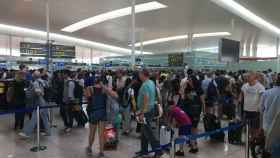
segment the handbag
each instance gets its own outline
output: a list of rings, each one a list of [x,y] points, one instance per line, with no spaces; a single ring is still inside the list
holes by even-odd
[[[77,99],[73,99],[75,100],[71,100],[69,103],[71,110],[71,111],[76,112],[82,111],[81,110],[81,106],[80,108],[79,100]]]

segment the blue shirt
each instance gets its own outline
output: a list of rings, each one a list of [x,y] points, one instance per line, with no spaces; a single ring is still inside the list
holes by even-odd
[[[266,130],[270,129],[277,114],[280,110],[280,87],[275,87],[271,89],[264,92],[262,98],[261,107],[263,111],[263,126],[264,130]],[[280,156],[280,140],[277,140],[273,142],[272,147],[272,158],[279,158]]]
[[[207,90],[209,85],[212,80],[211,78],[208,78],[204,80],[203,79],[201,87],[205,94],[207,93]]]
[[[139,88],[139,93],[137,99],[137,103],[138,109],[142,109],[144,99],[144,95],[147,95],[148,97],[148,102],[147,109],[143,109],[146,110],[143,112],[149,112],[154,109],[155,101],[156,97],[156,93],[155,89],[156,89],[154,82],[150,80],[146,80],[142,85],[140,89]]]

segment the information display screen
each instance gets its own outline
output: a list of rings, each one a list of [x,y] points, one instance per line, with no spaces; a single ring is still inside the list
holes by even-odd
[[[233,63],[237,63],[239,62],[240,50],[240,43],[241,42],[228,39],[221,39],[219,43],[219,61],[222,62]]]
[[[168,62],[169,66],[183,66],[184,61],[184,57],[183,53],[177,53],[175,54],[169,54],[168,57]]]
[[[48,53],[48,49],[47,44],[36,43],[22,42],[20,44],[20,52],[21,56],[36,57],[46,57]],[[51,45],[50,48],[52,56],[52,58],[75,58],[75,46],[56,45]]]

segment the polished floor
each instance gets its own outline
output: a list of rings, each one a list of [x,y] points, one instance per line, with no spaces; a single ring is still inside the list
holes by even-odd
[[[46,137],[41,136],[41,144],[47,146],[47,150],[35,153],[30,151],[30,149],[35,143],[34,139],[26,140],[19,137],[16,132],[13,131],[13,115],[0,116],[0,158],[89,158],[85,152],[85,148],[87,144],[88,128],[82,128],[84,129],[77,128],[73,130],[71,134],[66,134],[61,131],[63,128],[62,123],[57,113],[55,117],[56,119],[55,124],[57,124],[57,128],[52,128],[52,136]],[[229,145],[228,143],[216,143],[210,142],[203,137],[199,142],[200,150],[198,154],[186,154],[185,157],[190,158],[244,158],[244,147],[242,146]],[[137,134],[132,134],[131,136],[127,137],[122,136],[120,139],[120,143],[117,151],[109,151],[105,153],[105,158],[133,158],[134,152],[139,150],[140,141],[137,138]],[[95,143],[94,147],[94,152],[97,153],[98,149],[97,143]],[[93,158],[97,157],[97,154],[95,154],[91,157]],[[164,155],[164,157],[168,158],[170,155]]]

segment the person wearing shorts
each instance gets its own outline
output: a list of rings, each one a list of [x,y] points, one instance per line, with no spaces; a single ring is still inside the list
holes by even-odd
[[[190,117],[179,107],[175,105],[174,105],[170,107],[168,115],[169,124],[171,124],[173,126],[178,127],[179,131],[178,130],[178,135],[181,137],[186,137],[190,135],[191,135],[191,131],[192,123]],[[180,148],[177,152],[176,150],[176,156],[184,156],[184,152],[183,147],[185,146],[181,145],[180,144]]]

